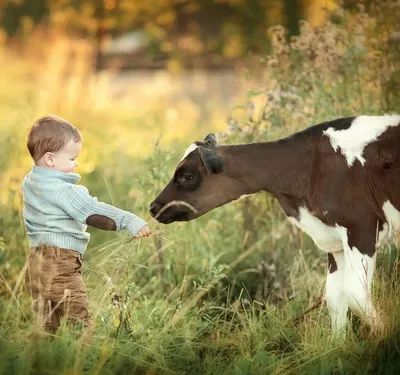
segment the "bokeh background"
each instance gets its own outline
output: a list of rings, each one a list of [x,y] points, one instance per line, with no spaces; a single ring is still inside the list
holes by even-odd
[[[400,4],[398,0],[334,1],[330,0],[2,0],[0,4],[0,374],[256,374],[397,374],[400,370],[399,288],[397,243],[385,244],[380,251],[373,298],[384,313],[385,331],[374,335],[352,316],[347,342],[334,341],[330,334],[329,318],[322,300],[326,270],[325,254],[317,250],[310,239],[288,223],[277,203],[266,194],[260,193],[210,212],[196,221],[165,226],[155,223],[148,214],[148,205],[168,181],[187,146],[212,131],[218,135],[219,142],[229,144],[278,139],[311,125],[338,117],[399,112],[400,102]],[[93,238],[85,255],[84,277],[87,283],[94,326],[92,343],[87,343],[64,327],[54,339],[45,338],[33,324],[30,301],[24,288],[23,274],[29,249],[22,218],[21,180],[31,167],[25,139],[33,120],[51,112],[67,119],[80,129],[85,140],[78,171],[93,196],[145,217],[156,235],[140,242],[131,240],[126,233],[110,233],[88,228]]]

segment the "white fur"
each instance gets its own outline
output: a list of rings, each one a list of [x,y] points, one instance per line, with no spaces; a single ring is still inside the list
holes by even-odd
[[[289,220],[312,238],[317,246],[322,250],[328,252],[333,252],[342,250],[342,235],[338,227],[334,227],[326,225],[320,220],[314,216],[305,207],[299,207],[299,221],[292,217],[288,217]],[[388,222],[383,224],[382,230],[378,233],[377,246],[379,246],[385,241],[392,238],[396,233],[400,232],[400,211],[395,208],[389,200],[388,200],[383,204],[382,209]],[[324,211],[323,215],[327,215],[327,211]]]
[[[385,216],[390,228],[392,232],[398,232],[400,229],[400,212],[393,206],[391,202],[387,200],[383,205],[383,209]]]
[[[396,233],[400,232],[400,213],[392,204],[389,200],[384,202],[382,209],[384,213],[387,223],[384,223],[382,229],[378,235],[377,246],[379,246],[383,243],[388,240],[393,240]]]
[[[328,252],[340,251],[342,248],[341,238],[337,228],[329,226],[325,224],[317,218],[310,213],[306,208],[300,206],[299,213],[299,221],[292,217],[287,218],[294,224],[309,235],[314,241],[317,246],[322,250]]]
[[[331,274],[328,269],[326,284],[326,291],[325,296],[333,330],[337,332],[343,331],[347,323],[347,316],[348,304],[344,288],[345,267],[344,262],[344,251],[339,251],[332,254],[335,260],[337,266],[337,270]]]
[[[181,161],[185,159],[190,153],[197,149],[198,145],[197,145],[194,143],[190,145],[186,150],[181,160]]]
[[[371,289],[374,271],[375,270],[376,252],[373,257],[363,254],[355,247],[350,248],[348,241],[347,229],[343,227],[337,226],[341,234],[344,247],[344,277],[343,281],[344,285],[344,291],[348,305],[353,312],[366,319],[369,324],[374,327],[379,323],[376,311],[373,306],[371,294]]]
[[[386,223],[384,223],[383,226],[382,230],[378,233],[378,236],[376,246],[378,247],[388,240],[389,239],[392,238],[393,234],[391,227]],[[377,224],[378,226],[378,223]]]
[[[337,270],[330,274],[328,269],[326,285],[326,299],[329,312],[331,317],[332,327],[335,332],[343,331],[347,323],[347,311],[349,307],[355,313],[365,318],[370,325],[375,327],[380,323],[376,312],[373,306],[371,296],[371,287],[375,266],[376,254],[372,257],[363,254],[355,247],[349,248],[347,230],[345,227],[337,225],[335,227],[329,226],[323,223],[304,207],[299,208],[299,220],[289,216],[290,221],[312,237],[317,246],[322,250],[327,252],[331,252],[335,260],[337,266]],[[400,225],[400,212],[395,209],[389,202],[385,202],[384,209],[386,215],[392,218],[392,221]],[[389,226],[385,223],[384,230],[379,234],[382,238],[386,236],[388,231]]]
[[[374,141],[391,126],[397,126],[400,122],[400,115],[386,115],[384,116],[360,116],[356,117],[349,128],[344,130],[336,130],[333,128],[329,128],[322,133],[328,136],[334,150],[337,151],[339,147],[342,153],[346,158],[348,166],[351,167],[356,159],[360,161],[363,166],[365,162],[363,155],[362,157],[364,148],[370,143]]]

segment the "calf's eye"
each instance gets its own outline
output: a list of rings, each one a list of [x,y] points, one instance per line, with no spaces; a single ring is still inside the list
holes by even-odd
[[[185,183],[192,181],[194,177],[192,174],[186,173],[184,174],[183,174],[179,177],[179,181]]]

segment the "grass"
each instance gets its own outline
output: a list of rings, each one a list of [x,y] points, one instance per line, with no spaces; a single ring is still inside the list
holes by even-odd
[[[84,103],[65,99],[61,87],[68,86],[68,94],[83,79],[81,70],[60,86],[54,84],[58,76],[58,64],[64,64],[62,48],[51,49],[51,59],[39,66],[11,55],[3,48],[0,53],[3,68],[0,74],[0,292],[0,374],[357,374],[397,374],[400,370],[400,304],[398,251],[395,245],[386,245],[380,251],[373,296],[385,319],[385,332],[375,336],[357,319],[352,316],[347,339],[342,342],[331,335],[328,315],[325,306],[312,310],[295,324],[293,320],[317,302],[324,290],[326,259],[309,238],[288,223],[276,202],[266,194],[258,194],[215,210],[192,222],[163,226],[151,220],[147,212],[148,204],[164,186],[188,144],[215,129],[220,132],[221,142],[231,143],[275,139],[315,123],[341,116],[390,111],[398,105],[398,100],[385,85],[389,78],[395,83],[399,72],[383,69],[387,61],[376,61],[370,47],[353,38],[378,32],[380,13],[374,22],[357,14],[342,14],[338,21],[314,31],[303,23],[301,36],[290,45],[283,36],[284,29],[277,27],[270,30],[272,50],[260,70],[249,72],[251,89],[243,97],[243,104],[234,108],[226,124],[220,120],[224,115],[214,107],[215,117],[200,125],[190,106],[173,103],[180,116],[165,117],[172,106],[167,97],[146,98],[142,105],[129,106],[129,97],[110,99],[105,85],[95,94],[100,83],[92,79]],[[156,235],[149,240],[133,241],[124,233],[109,233],[90,229],[92,239],[84,261],[84,278],[87,284],[94,327],[92,341],[88,342],[64,325],[55,337],[46,337],[32,323],[32,312],[23,281],[23,271],[28,251],[21,210],[20,181],[31,165],[24,145],[28,127],[37,116],[53,111],[76,124],[84,134],[84,149],[80,162],[82,181],[96,197],[146,217]],[[383,41],[375,52],[384,53],[388,45]]]

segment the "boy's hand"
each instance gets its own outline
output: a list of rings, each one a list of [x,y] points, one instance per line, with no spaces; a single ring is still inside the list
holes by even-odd
[[[139,232],[134,237],[135,239],[139,239],[144,237],[148,237],[151,236],[151,232],[148,226],[147,225],[140,229]]]

